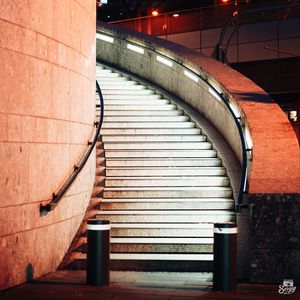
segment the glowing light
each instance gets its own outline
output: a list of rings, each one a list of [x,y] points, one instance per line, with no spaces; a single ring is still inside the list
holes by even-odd
[[[244,135],[245,136],[246,144],[246,145],[248,149],[252,149],[253,147],[253,143],[250,132],[249,128],[246,125]]]
[[[173,62],[161,56],[157,55],[157,61],[158,61],[170,67],[172,67],[173,64],[171,63]]]
[[[179,15],[180,14],[177,13],[173,14],[173,17],[179,17]]]
[[[184,73],[186,76],[196,82],[198,82],[198,77],[192,73],[186,70],[185,69]]]
[[[241,116],[238,109],[233,103],[229,103],[230,107],[234,114],[236,118],[240,118]]]
[[[144,49],[141,47],[136,46],[131,44],[127,44],[127,48],[135,52],[142,54],[144,54]]]
[[[153,10],[155,11],[152,11],[152,15],[154,16],[158,16],[159,12],[157,10]]]
[[[114,42],[114,38],[98,33],[96,33],[96,38],[107,42],[112,43]]]
[[[209,93],[217,99],[217,100],[222,101],[222,100],[220,96],[213,88],[209,87]]]
[[[222,0],[223,3],[228,3],[230,1],[228,0]]]

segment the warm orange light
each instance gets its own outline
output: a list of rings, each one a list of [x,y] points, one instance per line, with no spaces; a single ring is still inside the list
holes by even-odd
[[[154,16],[158,16],[159,12],[157,10],[153,10],[155,11],[152,11],[152,15]]]
[[[223,3],[225,3],[229,2],[229,0],[222,0]]]
[[[177,13],[173,14],[173,17],[179,17],[179,15],[180,14]]]

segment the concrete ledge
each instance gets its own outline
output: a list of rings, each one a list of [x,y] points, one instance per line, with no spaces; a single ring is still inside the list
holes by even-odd
[[[237,128],[232,117],[224,104],[216,99],[210,92],[208,85],[200,80],[196,82],[184,75],[183,70],[185,66],[192,72],[207,80],[227,99],[241,119],[245,130],[244,135],[249,138],[247,147],[251,148],[253,144],[251,172],[248,168],[248,188],[250,193],[292,193],[300,191],[300,181],[299,148],[295,134],[288,120],[277,104],[259,87],[250,80],[234,70],[208,57],[202,56],[198,53],[173,43],[121,28],[98,22],[98,30],[107,35],[114,38],[114,43],[97,40],[97,58],[102,61],[126,70],[154,83],[183,100],[199,112],[214,125],[227,141],[240,161],[242,157],[240,140]],[[136,45],[141,45],[144,50],[143,54],[135,52],[127,48],[127,42]],[[172,62],[172,68],[158,61],[156,56],[160,53]]]

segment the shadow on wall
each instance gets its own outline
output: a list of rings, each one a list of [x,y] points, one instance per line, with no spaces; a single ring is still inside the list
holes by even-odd
[[[235,95],[238,96],[239,101],[243,101],[259,103],[267,103],[274,104],[275,102],[268,94],[262,93],[251,93],[247,92],[247,93],[236,92]]]
[[[31,282],[34,280],[34,269],[31,263],[29,263],[26,268],[25,273],[26,282],[30,283]]]

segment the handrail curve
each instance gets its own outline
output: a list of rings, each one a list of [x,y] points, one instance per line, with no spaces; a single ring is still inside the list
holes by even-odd
[[[96,79],[96,92],[99,96],[100,108],[100,114],[99,121],[95,122],[96,130],[92,141],[88,141],[87,147],[79,161],[74,167],[73,171],[68,178],[60,188],[57,193],[53,193],[51,201],[47,204],[40,204],[40,216],[44,216],[48,213],[56,208],[62,198],[69,189],[85,165],[91,154],[95,146],[97,141],[100,134],[100,130],[102,126],[104,113],[104,101],[100,86]]]

